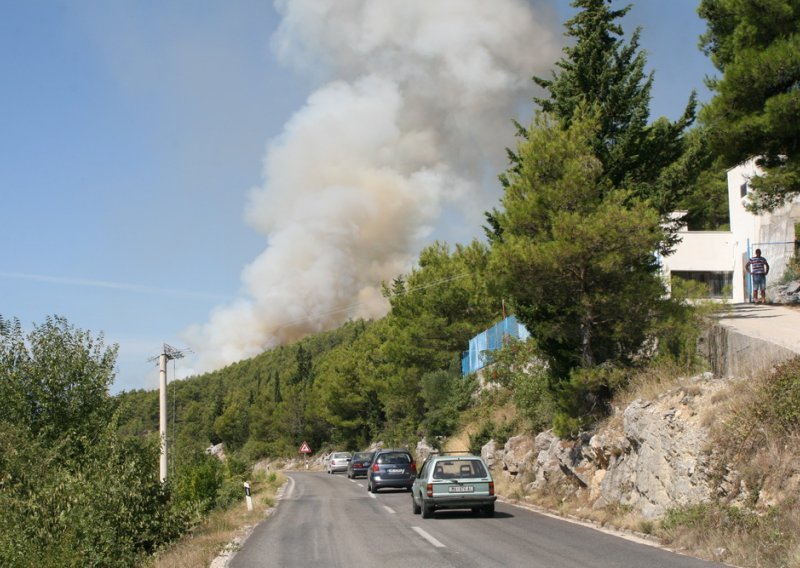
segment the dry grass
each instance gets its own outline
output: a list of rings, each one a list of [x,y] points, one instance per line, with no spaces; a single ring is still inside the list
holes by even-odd
[[[800,541],[797,536],[800,529],[800,509],[796,506],[796,499],[779,508],[775,508],[760,514],[743,508],[721,506],[717,504],[704,504],[671,513],[657,526],[656,535],[671,547],[689,552],[698,557],[723,561],[744,567],[776,567],[797,568],[800,564]]]
[[[633,377],[627,387],[615,397],[614,406],[623,408],[636,399],[649,400],[654,400],[665,393],[681,387],[688,395],[695,396],[702,391],[701,387],[691,382],[691,377],[683,370],[670,365],[663,365],[644,370]]]
[[[472,426],[463,429],[456,434],[447,439],[442,449],[445,451],[460,451],[470,447],[470,437],[477,430],[477,426]]]
[[[238,537],[242,536],[252,527],[264,519],[270,509],[274,506],[276,492],[286,479],[282,475],[272,476],[262,475],[251,483],[251,492],[254,506],[253,511],[247,511],[244,500],[228,510],[213,512],[197,527],[188,535],[168,549],[157,555],[147,568],[194,568],[207,566]]]

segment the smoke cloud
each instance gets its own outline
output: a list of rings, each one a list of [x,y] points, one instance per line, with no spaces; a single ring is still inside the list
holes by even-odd
[[[435,233],[449,234],[442,221],[477,234],[484,211],[492,207],[498,195],[496,175],[504,167],[505,148],[513,144],[513,118],[531,104],[532,75],[546,73],[559,53],[558,27],[549,11],[540,12],[527,0],[414,0],[392,1],[358,0],[275,0],[283,20],[272,41],[280,60],[320,79],[322,84],[286,124],[281,135],[269,144],[264,160],[263,185],[251,192],[246,214],[248,222],[267,237],[267,249],[243,270],[242,278],[247,297],[214,310],[208,323],[186,330],[186,340],[200,356],[200,368],[206,371],[254,355],[261,351],[338,325],[351,318],[384,316],[388,308],[379,284],[409,270],[422,245]]]

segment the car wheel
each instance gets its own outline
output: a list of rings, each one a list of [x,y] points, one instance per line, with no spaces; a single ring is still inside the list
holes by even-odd
[[[368,490],[372,493],[377,493],[377,488],[372,484],[368,484]]]
[[[428,504],[423,501],[421,508],[421,513],[423,518],[427,519],[432,517],[433,511],[433,506]]]
[[[495,513],[495,506],[493,502],[492,504],[488,505],[487,505],[483,508],[483,512],[484,516],[489,517],[493,517]]]
[[[412,508],[413,514],[420,514],[421,512],[421,508],[419,504],[417,502],[413,494],[413,492],[411,496],[412,504]]]

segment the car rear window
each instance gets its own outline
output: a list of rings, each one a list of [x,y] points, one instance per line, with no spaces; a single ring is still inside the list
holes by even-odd
[[[410,455],[403,453],[388,453],[379,455],[377,463],[382,464],[406,464],[411,463]]]
[[[434,479],[480,478],[488,477],[482,461],[473,459],[471,460],[452,460],[440,461],[435,464],[433,476]]]
[[[370,461],[372,458],[373,454],[367,453],[358,453],[353,456],[353,461]]]

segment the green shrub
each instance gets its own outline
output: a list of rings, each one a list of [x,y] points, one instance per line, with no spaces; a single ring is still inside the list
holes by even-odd
[[[248,462],[237,455],[231,455],[226,458],[225,464],[228,477],[243,479],[249,475],[250,467]]]
[[[270,456],[270,444],[265,441],[257,440],[250,438],[244,445],[240,452],[239,452],[244,460],[250,463],[256,462],[260,459],[265,458]]]
[[[554,434],[560,438],[569,439],[574,439],[589,426],[590,422],[589,417],[578,417],[572,416],[568,413],[563,411],[557,411],[554,416],[552,428]]]
[[[224,479],[223,465],[216,457],[203,454],[195,455],[193,460],[186,463],[179,467],[169,479],[179,500],[183,502],[195,503],[202,511],[207,512],[214,506],[217,500],[217,495]]]
[[[706,527],[710,524],[710,520],[714,513],[711,507],[705,504],[701,504],[680,508],[669,509],[664,516],[661,522],[661,527],[667,531],[671,531],[681,526],[696,528],[701,528]]]
[[[245,492],[242,479],[228,478],[223,481],[223,482],[217,492],[215,506],[219,508],[226,509],[243,499],[245,495]]]
[[[487,420],[481,424],[480,428],[473,434],[469,435],[469,451],[474,454],[480,454],[482,447],[492,439],[502,445],[516,432],[516,424],[512,422],[505,423],[499,426],[493,422]]]
[[[767,378],[759,411],[759,418],[767,424],[788,434],[797,431],[800,426],[800,356],[777,367],[774,373]]]

